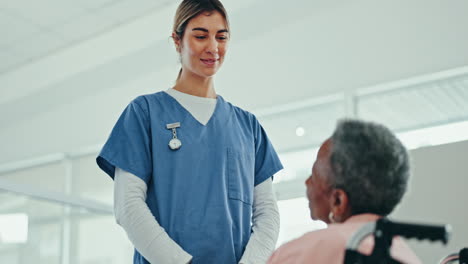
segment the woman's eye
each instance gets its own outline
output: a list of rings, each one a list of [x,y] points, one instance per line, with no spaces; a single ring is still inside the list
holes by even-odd
[[[207,37],[205,36],[196,36],[197,39],[204,39]]]
[[[229,39],[225,36],[219,36],[218,39],[222,40],[226,40]]]

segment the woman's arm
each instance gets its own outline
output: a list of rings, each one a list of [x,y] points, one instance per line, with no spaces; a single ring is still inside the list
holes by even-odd
[[[147,186],[145,182],[136,176],[119,168],[115,168],[115,180],[114,193],[114,212],[117,223],[122,226],[127,233],[128,237],[140,254],[151,263],[185,264],[190,262],[192,257],[186,252],[174,241],[173,241],[155,219],[146,203]]]
[[[252,233],[243,255],[239,263],[242,264],[264,264],[268,259],[274,250],[278,238],[280,222],[280,218],[275,196],[274,196],[271,177],[263,182],[257,185],[254,189],[253,220]]]

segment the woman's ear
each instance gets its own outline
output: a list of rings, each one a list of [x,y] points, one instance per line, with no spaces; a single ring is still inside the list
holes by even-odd
[[[174,42],[175,48],[176,46],[176,51],[179,52],[180,52],[181,39],[180,38],[174,31],[172,34],[172,38]]]
[[[350,215],[351,210],[348,198],[348,196],[344,190],[340,189],[332,189],[330,197],[330,209],[333,214],[335,222],[344,222]]]

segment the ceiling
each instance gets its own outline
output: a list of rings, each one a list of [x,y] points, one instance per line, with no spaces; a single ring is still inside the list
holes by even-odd
[[[140,0],[136,5],[135,1],[125,0],[44,0],[38,1],[16,0],[1,0],[0,5],[0,32],[2,36],[0,40],[0,74],[13,70],[32,61],[39,60],[61,49],[65,49],[80,43],[151,12],[163,7],[172,1],[165,0]]]

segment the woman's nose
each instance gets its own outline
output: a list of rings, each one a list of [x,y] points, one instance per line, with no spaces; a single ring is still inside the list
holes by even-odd
[[[215,40],[211,40],[208,44],[207,48],[206,49],[207,52],[211,54],[217,54],[218,52],[218,42]]]

